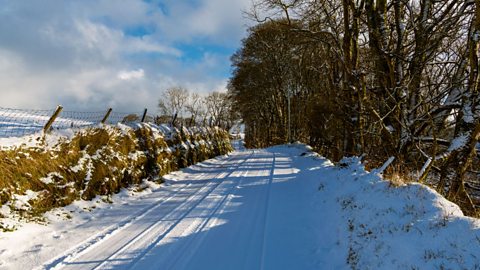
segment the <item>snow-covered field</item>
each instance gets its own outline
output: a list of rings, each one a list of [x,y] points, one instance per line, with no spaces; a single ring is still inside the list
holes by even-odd
[[[45,111],[28,111],[16,110],[0,108],[0,138],[11,137],[17,137],[37,133],[43,130],[43,128],[50,118],[53,112]],[[79,119],[69,118],[67,113],[67,117],[58,117],[54,123],[52,128],[59,129],[64,129],[74,127],[78,128],[82,127],[93,126],[100,121],[95,122]]]
[[[55,110],[32,110],[10,109],[0,107],[0,138],[20,137],[41,132]],[[53,123],[51,128],[54,130],[59,131],[67,129],[79,129],[87,127],[93,127],[99,125],[105,114],[105,112],[84,112],[62,111]],[[106,122],[108,124],[114,125],[123,121],[126,116],[131,115],[136,115],[133,113],[111,112]]]
[[[79,202],[47,214],[48,225],[26,224],[14,233],[0,233],[0,268],[5,269],[94,269],[417,269],[480,269],[480,222],[463,216],[458,208],[427,187],[417,184],[395,187],[384,181],[374,172],[366,172],[356,159],[343,160],[343,166],[334,166],[331,162],[312,153],[303,144],[256,150],[243,150],[198,164],[165,177],[168,181],[163,185],[145,184],[141,190],[126,190],[114,196],[111,204],[100,198],[91,202]]]

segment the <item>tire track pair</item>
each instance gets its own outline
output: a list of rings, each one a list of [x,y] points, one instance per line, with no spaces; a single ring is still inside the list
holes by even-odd
[[[168,236],[168,234],[172,232],[185,218],[187,218],[190,213],[197,208],[198,204],[199,205],[206,200],[205,199],[221,186],[227,182],[224,181],[217,181],[218,183],[211,189],[206,193],[196,202],[171,225],[169,226],[167,230],[156,238],[150,245],[143,249],[141,253],[136,256],[134,260],[130,263],[128,269],[136,268],[137,263],[152,250],[156,247],[155,246]],[[229,171],[226,175],[222,177],[222,180],[225,180],[235,172],[253,155],[253,151],[249,156],[238,163],[235,167],[228,170]],[[209,219],[214,215],[211,213]],[[186,229],[181,231],[182,235]],[[213,208],[215,209],[219,207],[218,206]],[[201,226],[203,222],[198,225]],[[235,186],[233,182],[231,184]],[[231,192],[227,192],[227,196],[228,194]],[[215,180],[219,180],[218,178]]]
[[[200,234],[203,232],[207,233],[209,231],[204,229],[213,227],[217,223],[218,219],[213,219],[219,216],[227,207],[229,203],[233,197],[235,193],[237,186],[241,186],[249,172],[250,171],[246,170],[239,176],[240,180],[237,182],[232,181],[231,185],[228,190],[223,196],[217,203],[206,219],[196,228],[192,237],[177,250],[173,259],[169,260],[169,264],[164,269],[182,269],[182,267],[176,267],[181,257],[187,264],[192,255],[193,257],[193,251],[195,251],[200,246],[207,234]],[[253,155],[253,151],[247,159],[247,160]]]

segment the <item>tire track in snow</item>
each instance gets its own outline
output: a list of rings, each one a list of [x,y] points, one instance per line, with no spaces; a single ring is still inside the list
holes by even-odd
[[[269,204],[270,198],[271,189],[274,176],[276,157],[275,158],[275,153],[272,153],[273,157],[269,180],[267,187],[267,193],[264,206],[265,204],[263,219],[263,230],[262,235],[263,233],[262,242],[262,249],[260,265],[260,269],[264,269],[265,267],[266,242],[268,217]]]
[[[261,155],[255,155],[256,160],[248,159],[252,165],[238,176],[240,181],[235,180],[228,185],[227,190],[217,194],[212,193],[209,199],[203,201],[203,205],[198,206],[196,212],[174,228],[174,230],[147,253],[142,258],[138,258],[136,263],[125,267],[129,269],[161,269],[191,269],[195,264],[191,265],[191,260],[197,256],[200,248],[208,248],[208,246],[202,246],[205,241],[211,245],[210,233],[215,232],[211,230],[220,220],[216,218],[224,211],[228,209],[229,204],[236,198],[233,194],[238,192],[249,197],[250,201],[255,200],[258,204],[250,204],[251,210],[245,217],[252,221],[246,223],[248,232],[246,235],[244,230],[240,231],[231,231],[230,233],[237,234],[241,237],[248,238],[247,242],[252,249],[239,256],[249,261],[253,259],[244,269],[252,269],[251,265],[257,267],[261,259],[261,248],[263,225],[262,221],[265,198],[271,173],[271,164],[273,160],[270,154],[266,157],[262,157],[267,152],[258,150],[253,153]],[[269,166],[264,169],[257,167],[264,162]],[[256,191],[255,187],[261,185],[263,189]],[[255,254],[255,245],[260,248]],[[235,242],[235,238],[229,238],[230,241]],[[247,179],[246,175],[253,177]],[[247,189],[247,194],[243,193]],[[241,264],[241,260],[236,262]],[[242,188],[235,189],[237,186]],[[258,245],[254,243],[258,241]]]
[[[170,191],[171,195],[165,198],[159,198],[156,202],[134,213],[125,219],[116,224],[110,226],[98,233],[88,238],[88,239],[77,245],[59,257],[57,257],[49,261],[37,269],[56,269],[62,266],[69,260],[73,260],[90,249],[108,239],[122,230],[126,229],[134,223],[134,222],[143,218],[158,208],[164,205],[174,198],[180,193],[184,191],[192,185],[191,182],[187,184],[183,184],[178,188]],[[234,158],[232,155],[221,161],[218,165],[222,167]],[[201,180],[203,176],[208,174],[207,172],[200,174],[189,181]]]
[[[132,215],[116,224],[109,226],[105,229],[98,233],[90,237],[86,240],[79,244],[74,247],[61,256],[57,257],[43,265],[40,269],[54,269],[59,266],[65,261],[74,258],[85,251],[101,241],[105,240],[109,237],[113,235],[118,231],[124,229],[129,226],[135,221],[145,216],[156,208],[167,202],[165,201],[159,201],[133,214]],[[171,191],[176,194],[189,187],[191,183],[180,186],[177,190]],[[172,195],[165,200],[167,200],[171,198],[176,195]]]
[[[141,259],[145,257],[152,250],[163,240],[176,229],[180,229],[179,235],[183,235],[186,231],[190,229],[189,233],[195,232],[199,227],[201,228],[205,226],[205,222],[202,217],[200,224],[191,223],[187,227],[182,229],[178,225],[182,223],[187,218],[189,214],[193,211],[203,202],[205,202],[205,199],[218,189],[224,184],[229,184],[223,181],[221,181],[212,189],[200,200],[178,219],[174,224],[147,247],[143,249],[141,253],[135,257],[135,259],[127,265],[127,269],[132,269],[136,268]],[[236,168],[229,170],[228,174],[224,176],[222,180],[223,180],[226,179],[238,170],[244,163],[250,159],[254,152],[253,150],[242,162],[236,165]],[[209,220],[213,217],[214,213],[221,204],[222,198],[219,203],[215,206],[215,201],[209,205],[204,209],[215,209],[208,214],[207,220]],[[229,185],[235,186],[235,182],[231,179]]]
[[[116,250],[108,256],[106,258],[102,258],[102,262],[92,269],[100,269],[106,265],[115,260],[117,256],[123,252],[127,251],[137,244],[143,240],[143,242],[152,242],[148,235],[157,235],[166,229],[168,231],[170,227],[175,226],[175,223],[169,222],[175,218],[175,216],[178,212],[187,211],[192,203],[195,204],[195,201],[200,201],[205,195],[201,193],[206,190],[205,194],[208,194],[214,185],[210,183],[212,182],[206,184],[208,185],[202,187],[189,197],[185,199],[182,203],[168,212],[163,218],[156,222],[151,224],[145,228],[140,231],[136,234],[134,238],[130,239],[127,243],[121,246]]]
[[[223,196],[208,216],[193,233],[186,243],[176,251],[174,258],[170,258],[169,263],[165,269],[182,269],[185,267],[178,265],[180,260],[181,258],[184,264],[188,262],[200,245],[208,232],[208,228],[212,228],[218,223],[218,219],[214,218],[220,216],[227,207],[229,203],[234,196],[235,191],[237,187],[241,186],[249,172],[247,168],[250,168],[247,166],[245,171],[239,176],[240,180],[238,182],[232,181],[232,184],[228,190]],[[250,158],[253,153],[250,155]],[[132,269],[133,267],[129,268]]]

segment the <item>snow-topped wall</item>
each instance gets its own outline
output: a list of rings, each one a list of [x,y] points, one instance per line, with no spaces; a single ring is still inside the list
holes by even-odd
[[[56,207],[64,206],[78,199],[90,200],[98,195],[107,195],[118,192],[122,187],[140,183],[145,180],[162,181],[161,175],[219,155],[226,154],[232,150],[227,132],[216,128],[205,128],[179,129],[149,124],[140,124],[133,126],[118,125],[116,126],[101,126],[70,132],[69,136],[49,135],[44,138],[33,136],[18,144],[0,149],[0,216],[34,216]]]

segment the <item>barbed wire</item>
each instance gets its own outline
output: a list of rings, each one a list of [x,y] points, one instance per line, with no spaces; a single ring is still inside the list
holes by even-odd
[[[42,131],[47,123],[56,110],[31,110],[6,108],[0,107],[0,137],[19,137],[36,133]],[[51,129],[59,130],[72,128],[73,129],[95,126],[101,123],[107,112],[108,111],[95,112],[61,111],[59,115],[52,124]],[[118,112],[112,111],[104,124],[130,123],[140,122],[143,112]],[[146,121],[152,121],[153,116],[147,114]]]

